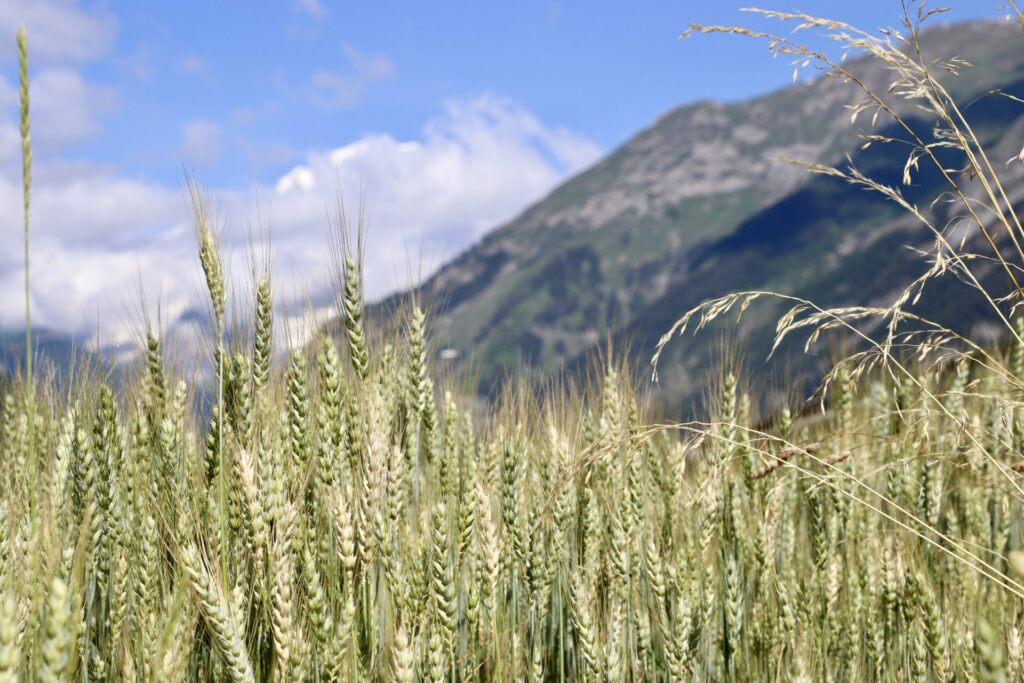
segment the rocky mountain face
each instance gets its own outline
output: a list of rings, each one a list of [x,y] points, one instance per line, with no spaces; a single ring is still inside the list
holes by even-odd
[[[435,347],[480,383],[481,392],[493,392],[507,373],[527,367],[537,378],[580,371],[609,344],[645,363],[658,339],[681,313],[703,300],[741,289],[764,289],[807,296],[823,304],[885,302],[925,268],[907,246],[924,246],[928,235],[893,204],[833,179],[812,176],[777,157],[838,165],[849,155],[867,171],[892,184],[900,184],[906,150],[889,146],[858,152],[868,120],[851,127],[846,106],[861,99],[857,90],[834,79],[821,78],[740,103],[696,102],[669,112],[600,162],[571,179],[442,268],[418,291],[432,307]],[[975,65],[946,84],[962,102],[972,101],[967,114],[1002,161],[1019,153],[1024,106],[1005,98],[981,96],[996,88],[1024,95],[1024,37],[1016,25],[978,22],[934,28],[925,35],[925,48],[944,57],[960,56]],[[655,395],[669,415],[685,414],[726,347],[754,374],[769,377],[763,361],[779,308],[769,305],[752,313],[743,324],[677,342],[664,360]],[[781,361],[775,384],[782,392],[814,374],[814,362],[794,354]],[[925,207],[945,189],[938,174],[923,168],[905,194]],[[860,58],[850,68],[874,88],[886,89],[892,76],[877,63]],[[981,315],[978,303],[956,290],[956,303],[936,301],[935,312],[967,310]],[[932,124],[907,106],[903,112],[926,134]],[[1004,169],[1019,178],[1019,165]],[[882,121],[872,132],[886,132]],[[970,316],[955,315],[962,325]]]

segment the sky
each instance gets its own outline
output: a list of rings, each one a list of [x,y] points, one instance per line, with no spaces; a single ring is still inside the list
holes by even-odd
[[[790,84],[791,66],[770,58],[763,44],[722,36],[678,37],[690,22],[771,26],[739,10],[746,1],[631,2],[528,0],[513,3],[302,0],[138,3],[77,0],[1,0],[0,5],[0,217],[0,328],[24,325],[20,163],[16,30],[24,22],[29,36],[33,145],[32,278],[33,323],[116,344],[132,333],[130,321],[143,302],[166,322],[181,316],[199,301],[201,280],[188,204],[187,178],[202,184],[216,209],[219,234],[233,280],[245,284],[269,236],[277,302],[298,321],[304,304],[320,305],[331,288],[329,236],[339,192],[351,223],[364,212],[366,286],[371,299],[414,283],[675,107],[700,99],[743,100]],[[897,24],[899,0],[802,0],[799,9],[873,29]],[[997,0],[949,0],[954,9],[943,20],[999,16]],[[795,10],[788,1],[763,3],[770,9]]]

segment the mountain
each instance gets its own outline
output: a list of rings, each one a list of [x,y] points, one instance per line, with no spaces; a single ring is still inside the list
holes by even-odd
[[[52,377],[60,381],[80,377],[80,373],[98,371],[116,382],[121,380],[127,371],[136,366],[145,357],[143,344],[131,342],[97,344],[95,339],[82,334],[74,334],[54,329],[34,327],[32,331],[34,374],[38,377]],[[188,311],[162,331],[165,350],[165,363],[188,370],[196,357],[204,352],[205,348],[194,331],[203,323],[194,323],[195,313]],[[25,331],[21,329],[0,330],[0,387],[4,387],[10,378],[22,372],[25,365]]]
[[[65,378],[69,376],[70,371],[81,363],[89,363],[95,360],[83,341],[63,332],[44,328],[33,328],[32,343],[34,351],[34,373],[38,376],[53,376],[59,378]],[[18,331],[0,330],[0,388],[5,387],[10,378],[22,370],[25,364],[25,334],[23,329]]]
[[[900,186],[905,148],[877,145],[866,153],[844,107],[858,100],[858,92],[834,79],[818,79],[739,103],[696,102],[668,112],[597,164],[572,178],[436,272],[415,292],[430,306],[433,347],[451,368],[478,382],[480,393],[493,395],[509,372],[524,372],[539,381],[559,375],[578,377],[610,346],[618,355],[626,351],[644,373],[657,341],[683,312],[703,301],[740,289],[772,290],[809,298],[823,305],[886,305],[925,265],[911,248],[926,249],[932,242],[924,230],[894,204],[830,177],[812,176],[774,156],[843,165],[848,155],[872,177]],[[767,405],[803,394],[815,381],[831,350],[826,345],[817,357],[803,354],[798,339],[784,348],[773,365],[764,364],[781,306],[767,302],[754,305],[739,326],[729,324],[672,342],[660,365],[661,384],[649,388],[667,416],[691,416],[711,373],[724,361],[743,364],[745,375],[760,386],[759,399]],[[1024,136],[1024,106],[1009,99],[983,96],[997,88],[1024,98],[1024,35],[1009,23],[975,22],[933,28],[924,37],[925,48],[945,57],[960,56],[975,66],[944,82],[960,102],[970,102],[966,115],[999,162],[1017,156]],[[918,313],[975,335],[992,330],[984,303],[950,277],[930,284]],[[163,331],[176,357],[190,369],[196,361],[189,349],[204,351],[202,317],[192,310]],[[924,165],[904,195],[929,211],[938,226],[956,217],[945,203],[932,203],[946,188],[937,173]],[[62,372],[73,357],[87,355],[83,341],[41,330],[34,334],[41,355]],[[0,332],[0,376],[20,366],[23,355],[23,332]],[[852,59],[849,68],[874,89],[886,89],[891,76],[875,62]],[[1024,163],[1002,167],[1014,205],[1024,206]],[[112,366],[130,366],[138,348],[102,349],[97,356]],[[980,262],[975,269],[993,291],[1006,291],[1002,274]],[[406,299],[408,291],[371,306],[370,316],[381,316]],[[924,136],[930,135],[931,123],[908,106],[900,110]]]
[[[480,383],[482,393],[494,392],[508,372],[528,367],[536,378],[579,372],[611,342],[613,350],[628,348],[641,364],[652,356],[655,342],[684,311],[704,300],[742,289],[764,289],[802,295],[827,305],[886,303],[925,266],[906,246],[926,247],[926,233],[895,205],[835,179],[811,175],[773,156],[841,165],[848,154],[870,173],[899,186],[906,149],[883,145],[859,153],[861,128],[851,127],[845,106],[860,100],[855,89],[834,79],[821,78],[740,103],[697,102],[672,110],[594,166],[572,178],[443,267],[418,289],[422,299],[432,302],[434,345]],[[763,365],[779,307],[768,305],[751,312],[742,325],[675,341],[661,364],[661,383],[654,394],[668,414],[686,414],[720,355],[724,334],[739,342],[749,372],[778,387],[804,383],[818,370],[818,362],[787,353],[776,374]],[[961,56],[975,66],[944,83],[962,103],[998,88],[1024,96],[1024,36],[1010,23],[973,22],[933,28],[924,35],[924,47],[944,57]],[[1000,149],[994,158],[1004,160],[1019,153],[1024,107],[1006,98],[981,97],[966,110],[984,141]],[[963,326],[983,315],[983,306],[946,282],[928,295],[939,300],[932,311]],[[945,189],[940,177],[923,166],[906,196],[925,207]],[[873,88],[886,89],[892,76],[878,64],[860,57],[849,68]],[[908,107],[902,111],[927,136],[932,125]],[[1020,163],[1004,170],[1019,178]],[[401,295],[383,303],[385,309],[401,299]]]

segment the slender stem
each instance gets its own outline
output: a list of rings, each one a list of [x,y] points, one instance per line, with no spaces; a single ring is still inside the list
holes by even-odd
[[[499,622],[498,595],[493,595],[493,607],[491,616],[492,620],[490,646],[492,671],[488,672],[494,674],[494,680],[503,680],[501,676],[501,659],[499,651]]]
[[[561,575],[558,575],[555,585],[558,597],[558,609],[557,613],[558,623],[558,641],[559,645],[558,650],[559,678],[559,683],[564,683],[565,679],[565,647],[563,603]]]
[[[32,155],[30,132],[28,58],[25,26],[18,29],[17,40],[19,63],[20,125],[22,149],[24,228],[25,297],[26,379],[26,393],[28,432],[29,499],[30,515],[34,526],[36,507],[36,469],[34,442],[34,388],[32,362],[33,358],[31,341],[29,243],[31,169]]]
[[[218,353],[217,364],[218,370],[218,438],[219,478],[219,497],[221,542],[220,547],[222,579],[224,586],[229,586],[228,553],[229,548],[227,535],[229,528],[227,517],[227,498],[225,464],[223,436],[225,427],[223,406],[224,398],[224,351],[222,323],[218,315],[217,323]]]

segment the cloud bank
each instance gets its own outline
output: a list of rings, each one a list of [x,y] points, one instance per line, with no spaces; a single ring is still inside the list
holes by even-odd
[[[117,21],[113,14],[88,12],[74,0],[4,0],[0,5],[0,36],[11,41],[19,26],[24,23],[30,37],[30,48],[33,61],[45,63],[53,62],[84,61],[94,59],[108,50],[116,35]],[[4,54],[9,58],[14,59],[14,54]]]
[[[278,294],[292,308],[309,299],[322,299],[330,286],[329,223],[339,191],[353,216],[362,204],[366,214],[366,275],[368,296],[377,297],[411,284],[410,275],[425,275],[554,187],[562,179],[598,159],[599,147],[571,131],[547,125],[514,101],[488,93],[474,98],[449,100],[415,138],[402,141],[386,134],[370,134],[337,148],[308,151],[302,163],[268,185],[209,189],[223,224],[222,239],[234,278],[242,282],[248,278],[250,225],[255,225],[257,253],[263,248],[259,236],[269,232]],[[185,190],[135,179],[110,169],[52,163],[39,165],[34,174],[32,248],[32,299],[34,324],[76,332],[109,343],[124,341],[133,333],[131,312],[139,310],[140,280],[151,312],[159,301],[164,321],[171,321],[201,302],[201,282]],[[17,161],[17,139],[7,127],[0,127],[0,215],[9,216],[9,228],[0,232],[0,286],[7,292],[19,292],[23,281],[20,245],[20,178]],[[183,131],[184,147],[194,158],[213,152],[219,136],[201,121]],[[22,300],[13,295],[0,298],[0,326],[17,327],[23,324]],[[0,82],[0,108],[8,109],[10,94]],[[79,122],[69,136],[88,127]]]

